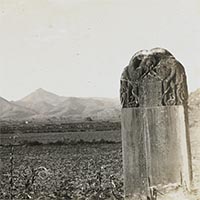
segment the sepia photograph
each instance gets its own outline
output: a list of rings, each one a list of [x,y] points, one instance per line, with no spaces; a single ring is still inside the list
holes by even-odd
[[[200,200],[200,66],[199,62],[200,52],[200,0],[167,0],[39,0],[0,0],[0,200],[163,200]]]

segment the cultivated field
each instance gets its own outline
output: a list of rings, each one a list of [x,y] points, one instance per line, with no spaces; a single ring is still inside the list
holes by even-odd
[[[15,145],[22,144],[53,144],[57,143],[62,144],[74,144],[80,142],[86,142],[90,143],[101,142],[105,141],[108,142],[120,142],[121,140],[121,135],[120,130],[110,130],[108,131],[89,131],[79,132],[81,131],[73,132],[54,132],[44,133],[46,132],[38,133],[24,133],[26,134],[21,133],[5,134],[0,134],[0,145],[7,145],[11,144]]]
[[[17,146],[12,149],[9,147],[1,147],[1,155],[3,166],[0,183],[1,183],[0,199],[4,200],[9,199],[19,200],[24,199],[58,199],[56,200],[63,199],[106,199],[112,196],[120,200],[123,193],[122,186],[122,168],[121,145],[120,143],[116,144],[88,144],[66,145],[50,145],[28,146]],[[13,159],[9,158],[10,152],[13,152]],[[14,172],[10,172],[12,168]]]
[[[104,142],[90,143],[83,143],[63,145],[38,145],[4,146],[0,146],[0,156],[2,160],[3,168],[1,169],[0,190],[0,200],[12,199],[14,200],[31,199],[36,200],[53,199],[62,200],[79,199],[104,199],[115,200],[122,199],[123,195],[122,159],[121,143],[117,143],[113,142],[109,143]],[[191,138],[193,165],[194,185],[192,189],[192,194],[185,197],[181,196],[177,193],[173,194],[176,195],[170,199],[193,200],[200,200],[200,138],[199,133],[200,127],[191,127]]]

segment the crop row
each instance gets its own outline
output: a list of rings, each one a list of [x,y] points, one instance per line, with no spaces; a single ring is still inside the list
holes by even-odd
[[[121,144],[78,144],[76,145],[66,145],[58,146],[54,145],[28,146],[17,146],[12,149],[9,147],[1,147],[1,156],[3,164],[3,169],[1,170],[0,193],[0,199],[13,199],[17,200],[28,199],[40,200],[45,199],[75,199],[107,199],[112,197],[115,199],[122,199],[123,194],[122,171]]]

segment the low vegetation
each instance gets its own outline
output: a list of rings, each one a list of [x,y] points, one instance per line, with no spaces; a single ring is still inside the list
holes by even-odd
[[[1,134],[25,133],[35,133],[64,132],[76,132],[97,131],[102,131],[119,130],[121,129],[120,122],[99,121],[97,122],[93,121],[79,122],[70,123],[66,122],[45,122],[25,121],[0,121],[1,126],[0,127]]]
[[[102,143],[100,144],[89,144],[63,145],[43,145],[29,146],[1,147],[1,156],[3,164],[3,168],[1,172],[0,188],[0,199],[11,199],[15,200],[30,199],[38,200],[49,199],[63,200],[72,199],[122,199],[123,193],[121,144],[108,144]]]

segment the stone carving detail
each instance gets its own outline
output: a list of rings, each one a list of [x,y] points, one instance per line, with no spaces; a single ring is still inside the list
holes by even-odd
[[[174,57],[170,52],[164,49],[159,48],[155,48],[149,51],[144,50],[137,52],[132,58],[128,66],[124,70],[121,77],[120,97],[122,106],[124,108],[134,107],[151,106],[162,106],[179,105],[183,105],[187,104],[188,93],[187,89],[185,72],[183,67]],[[159,102],[156,102],[145,100],[148,99],[154,98],[154,94],[155,95],[159,96]],[[160,93],[156,92],[160,89]],[[147,90],[145,94],[144,90]]]

